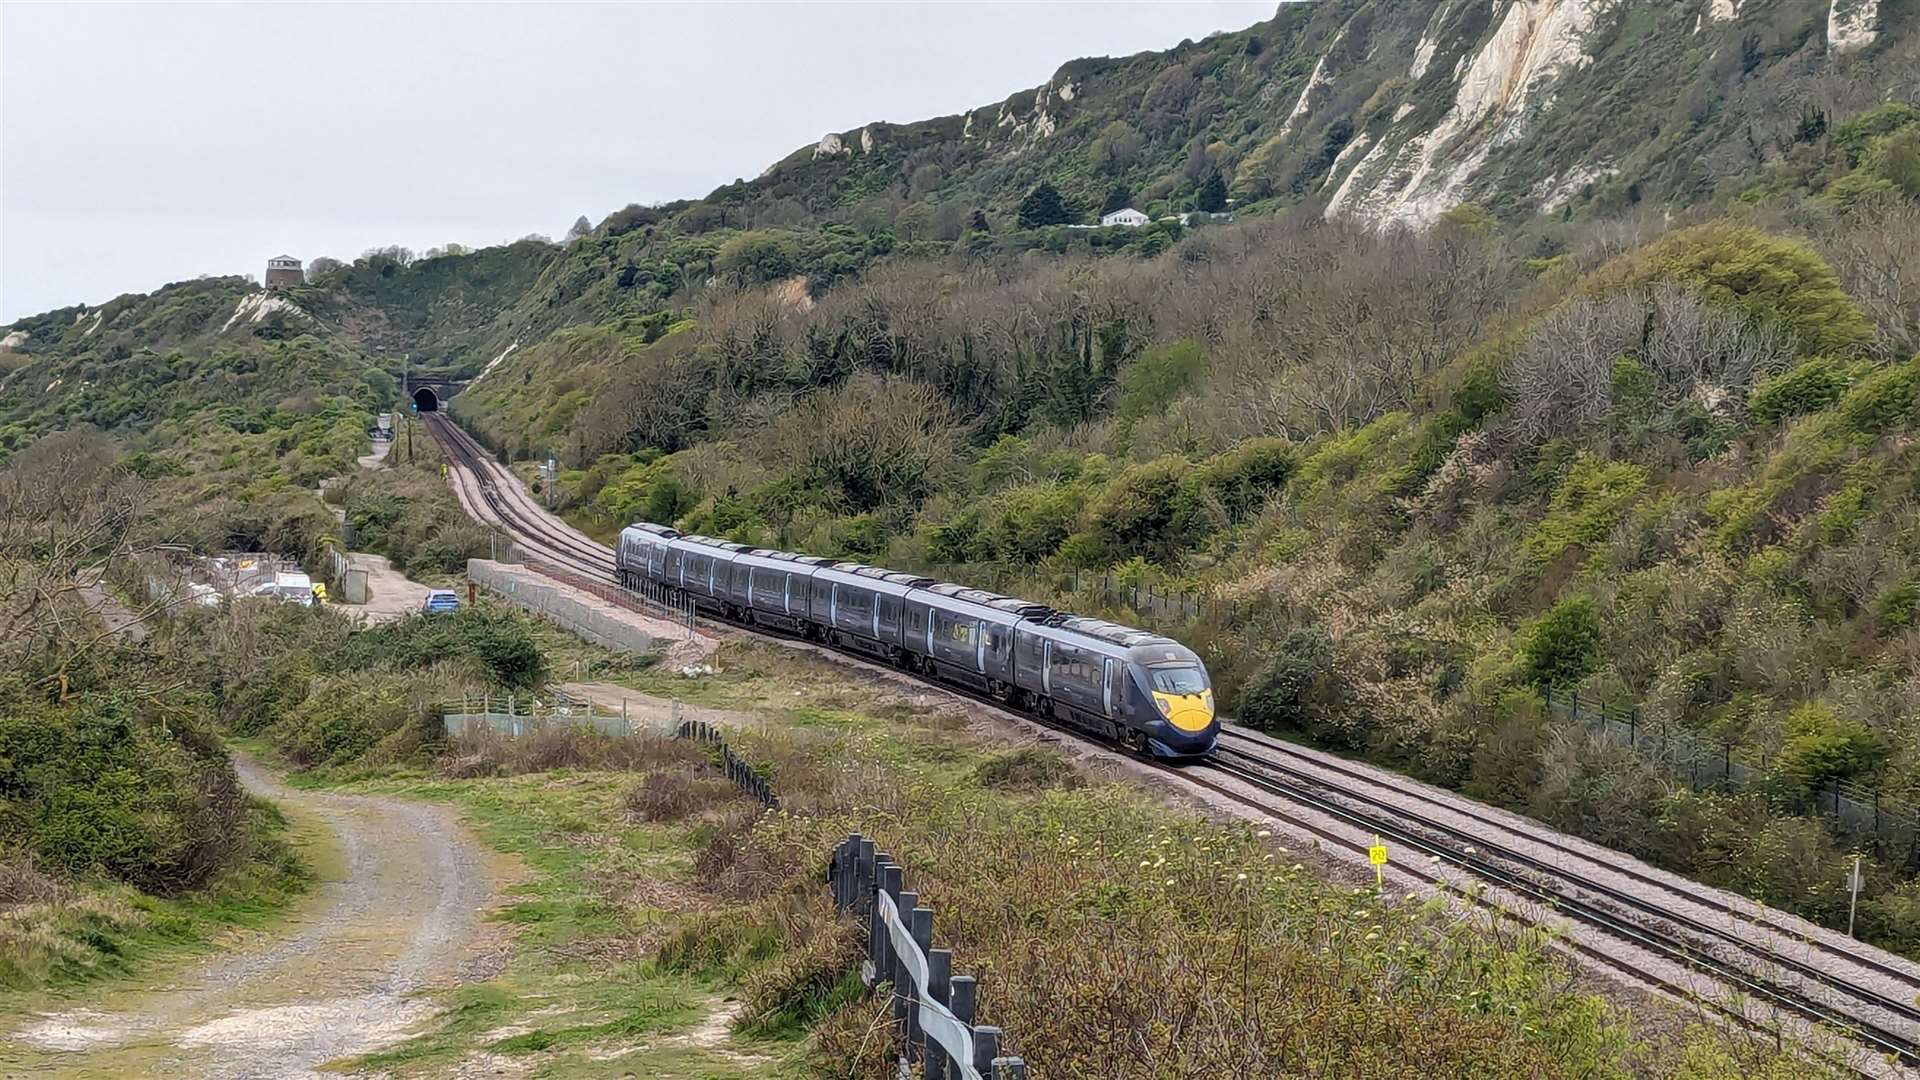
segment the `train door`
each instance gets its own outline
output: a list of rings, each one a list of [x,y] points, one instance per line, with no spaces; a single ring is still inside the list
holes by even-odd
[[[1103,704],[1105,715],[1112,717],[1115,713],[1117,681],[1116,676],[1118,666],[1113,658],[1109,657],[1104,659],[1103,694]]]
[[[792,608],[793,576],[787,573],[784,577],[784,589],[782,597],[782,612],[791,616]]]
[[[983,674],[986,672],[986,651],[987,641],[982,623],[976,622],[973,628],[973,632],[975,647],[975,659],[977,671]]]
[[[1053,643],[1050,639],[1043,642],[1041,665],[1041,680],[1043,691],[1047,696],[1052,696],[1052,665]]]

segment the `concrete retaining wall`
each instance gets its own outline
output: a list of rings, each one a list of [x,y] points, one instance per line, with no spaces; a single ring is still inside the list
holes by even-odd
[[[468,560],[468,578],[480,588],[573,632],[588,642],[615,650],[645,652],[664,644],[651,633],[623,619],[591,596],[561,585],[525,569],[486,560]]]

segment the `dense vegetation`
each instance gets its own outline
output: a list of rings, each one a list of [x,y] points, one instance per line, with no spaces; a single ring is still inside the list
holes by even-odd
[[[1791,194],[1757,192],[1731,214],[1677,222],[1534,222],[1515,232],[1466,206],[1428,235],[1381,234],[1297,218],[1214,227],[1184,238],[1160,258],[892,262],[807,301],[782,288],[709,292],[658,336],[587,328],[511,357],[457,405],[484,437],[503,447],[554,445],[577,466],[562,481],[572,512],[589,525],[645,518],[739,539],[937,571],[1086,608],[1106,600],[1059,591],[1074,569],[1204,592],[1222,600],[1205,623],[1171,627],[1205,650],[1230,710],[1488,797],[1825,921],[1844,920],[1847,837],[1797,813],[1810,791],[1839,778],[1908,799],[1920,795],[1906,631],[1916,611],[1907,442],[1920,416],[1920,297],[1905,269],[1920,251],[1920,210],[1900,191],[1830,198],[1858,170],[1844,135]],[[1549,687],[1640,710],[1766,766],[1769,788],[1736,796],[1679,791],[1651,764],[1549,717],[1538,696]],[[1903,950],[1920,947],[1907,851],[1878,849],[1861,915],[1866,934]],[[1896,109],[1836,127],[1874,130],[1865,162],[1920,128]]]

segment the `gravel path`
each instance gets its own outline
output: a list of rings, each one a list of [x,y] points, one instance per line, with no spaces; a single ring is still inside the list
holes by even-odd
[[[333,833],[338,860],[289,926],[241,940],[159,988],[112,992],[82,1008],[33,1016],[0,1042],[0,1075],[249,1078],[309,1078],[325,1063],[395,1042],[438,1010],[419,991],[490,975],[499,954],[499,928],[484,923],[484,913],[505,876],[503,863],[485,854],[458,824],[450,809],[405,800],[287,789],[245,758],[235,761],[249,790],[277,799],[290,815],[320,819]]]

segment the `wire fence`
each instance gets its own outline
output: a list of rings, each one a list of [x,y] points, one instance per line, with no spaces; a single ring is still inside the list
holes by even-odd
[[[779,799],[770,781],[728,745],[720,728],[703,721],[681,719],[682,702],[673,699],[669,724],[663,725],[633,718],[624,699],[619,711],[551,687],[545,696],[512,694],[471,696],[439,703],[444,731],[452,738],[485,730],[511,738],[525,738],[547,727],[587,728],[616,739],[633,736],[669,737],[707,744],[716,751],[723,774],[738,787],[770,810],[779,808]]]
[[[684,640],[694,641],[699,635],[695,604],[691,596],[651,582],[645,583],[640,588],[629,588],[609,582],[593,579],[542,560],[522,557],[520,565],[621,608],[669,622],[684,634]]]
[[[737,756],[724,740],[719,729],[702,721],[684,721],[675,728],[675,738],[700,741],[716,746],[725,775],[744,791],[769,809],[778,809],[779,800],[770,783],[751,765]]]
[[[928,576],[1037,600],[1072,597],[1135,613],[1139,624],[1146,628],[1175,628],[1216,614],[1223,602],[1207,592],[1146,583],[1139,579],[1080,570],[1055,571],[1001,563],[974,564],[935,564],[924,571]]]
[[[1698,790],[1750,790],[1764,795],[1773,804],[1802,814],[1819,814],[1831,818],[1842,831],[1869,842],[1878,854],[1910,865],[1920,865],[1920,808],[1906,800],[1885,796],[1875,789],[1834,778],[1810,785],[1770,770],[1765,759],[1757,762],[1736,753],[1730,743],[1713,740],[1673,723],[1647,721],[1636,708],[1611,707],[1572,691],[1549,689],[1545,701],[1552,714],[1583,725],[1655,762],[1671,775]]]
[[[923,1066],[922,1076],[942,1080],[1025,1080],[1026,1066],[1022,1058],[1000,1055],[1002,1032],[998,1027],[974,1024],[978,985],[973,977],[952,975],[952,951],[932,948],[934,910],[919,903],[919,894],[904,891],[903,870],[888,853],[876,851],[874,842],[855,832],[837,846],[829,863],[828,878],[837,907],[867,924],[867,952],[861,975],[866,987],[891,984],[892,1016],[905,1038],[899,1056],[900,1076],[908,1076],[914,1063]]]

